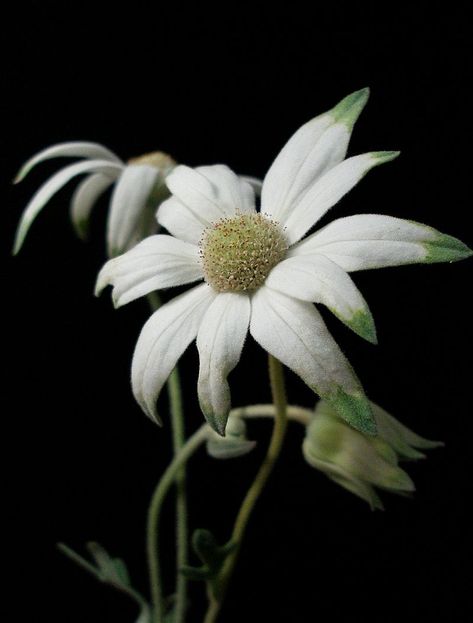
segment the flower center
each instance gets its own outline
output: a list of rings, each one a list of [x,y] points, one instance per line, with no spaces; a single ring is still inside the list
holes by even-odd
[[[282,230],[278,224],[261,214],[239,214],[232,218],[224,218],[213,224],[205,230],[200,243],[200,252],[205,280],[218,292],[238,291],[251,291],[260,287],[264,282],[272,268],[283,259],[287,251],[288,246]]]

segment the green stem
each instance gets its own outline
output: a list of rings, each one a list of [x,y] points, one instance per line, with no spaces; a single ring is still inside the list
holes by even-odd
[[[154,623],[162,623],[164,614],[163,609],[163,597],[159,561],[159,523],[162,504],[170,487],[174,484],[176,477],[182,469],[182,467],[206,439],[208,434],[208,425],[203,425],[188,440],[171,462],[162,476],[153,494],[148,513],[147,543],[148,561],[150,573]]]
[[[275,414],[274,412],[275,421],[269,446],[265,457],[256,476],[243,501],[237,516],[232,533],[232,539],[236,544],[236,548],[228,557],[223,567],[218,584],[218,595],[209,595],[210,604],[203,623],[214,623],[220,611],[239,553],[247,525],[255,505],[271,473],[282,447],[287,426],[287,407],[282,364],[275,358],[269,355],[269,373]]]
[[[178,471],[176,475],[176,577],[174,623],[183,623],[187,599],[187,580],[178,570],[187,564],[187,543],[188,537],[187,514],[186,485],[186,474],[184,464]],[[184,421],[180,378],[178,369],[174,368],[168,380],[167,385],[171,417],[171,422],[173,446],[173,455],[177,455],[184,445],[185,439]],[[156,592],[152,585],[157,581],[159,586],[157,592],[162,593],[162,584],[158,560],[154,566],[157,573],[151,579],[151,591],[152,595]],[[161,306],[160,297],[155,291],[148,295],[149,304],[154,311]]]

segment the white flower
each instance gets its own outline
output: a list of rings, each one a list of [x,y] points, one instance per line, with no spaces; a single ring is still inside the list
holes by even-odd
[[[65,167],[49,179],[36,193],[24,211],[17,231],[13,253],[18,253],[33,221],[49,200],[64,186],[77,175],[84,175],[88,176],[78,185],[71,202],[71,219],[78,234],[82,239],[86,236],[89,217],[93,206],[106,189],[115,184],[108,215],[107,230],[107,249],[110,257],[120,254],[131,248],[139,241],[156,231],[157,225],[154,216],[158,204],[169,195],[164,182],[165,177],[176,164],[171,157],[162,152],[154,152],[131,160],[126,164],[106,147],[95,143],[83,142],[71,142],[52,146],[40,152],[27,161],[15,179],[16,183],[22,180],[37,164],[53,158],[62,157],[75,157],[86,159]]]
[[[145,240],[125,254],[106,263],[98,277],[97,292],[112,283],[114,302],[118,307],[154,290],[205,279],[204,283],[173,299],[152,315],[143,328],[135,350],[132,367],[132,384],[135,397],[147,415],[159,422],[155,403],[166,379],[191,341],[196,339],[200,358],[198,390],[201,409],[212,427],[223,435],[231,403],[227,376],[239,360],[248,331],[261,346],[299,375],[313,390],[332,404],[341,417],[360,430],[374,434],[375,424],[370,405],[353,370],[328,331],[313,302],[325,305],[355,332],[373,342],[377,339],[369,308],[347,272],[365,269],[420,262],[454,261],[472,254],[464,244],[427,226],[387,216],[363,215],[338,219],[307,238],[300,240],[370,169],[397,156],[398,152],[373,152],[345,159],[351,130],[368,97],[368,89],[351,94],[330,111],[303,125],[282,149],[263,181],[260,213],[256,211],[252,188],[224,165],[194,168],[178,166],[165,180],[173,196],[160,205],[156,218],[172,235],[156,235]]]

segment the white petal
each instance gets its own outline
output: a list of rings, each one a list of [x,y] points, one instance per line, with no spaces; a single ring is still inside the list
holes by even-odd
[[[153,189],[160,175],[159,170],[149,165],[130,165],[125,168],[116,185],[111,201],[107,226],[107,237],[108,253],[110,257],[123,253],[128,247],[129,243],[146,218],[145,211]]]
[[[292,206],[285,219],[279,220],[286,229],[286,235],[290,244],[297,242],[322,216],[359,182],[370,169],[395,158],[400,152],[372,152],[347,159],[331,169],[313,184]]]
[[[233,216],[236,212],[245,213],[255,213],[255,195],[253,187],[244,177],[238,177],[230,168],[225,165],[213,165],[211,166],[201,166],[194,169],[206,177],[213,186],[217,201],[225,216]]]
[[[138,244],[134,248],[120,256],[108,261],[101,270],[97,279],[96,294],[100,293],[106,285],[113,285],[113,298],[115,306],[118,307],[158,289],[176,286],[201,279],[203,275],[197,247],[167,235],[155,235],[147,238]]]
[[[372,316],[366,302],[348,274],[336,264],[322,255],[290,257],[279,264],[273,269],[266,280],[266,285],[287,295],[301,300],[324,304],[343,322],[359,335],[371,342],[376,344],[376,333]]]
[[[175,197],[173,196],[163,202],[159,207],[156,215],[158,223],[174,236],[184,241],[197,245],[201,239],[205,229],[210,226],[210,222],[201,216],[196,212],[191,210]]]
[[[251,185],[256,196],[260,197],[261,195],[263,182],[261,179],[254,177],[241,175],[243,176],[239,176],[241,180],[245,181],[246,182]]]
[[[196,337],[202,319],[209,306],[217,294],[206,284],[202,284],[177,297],[157,310],[149,319],[144,326],[139,337],[134,353],[132,365],[132,387],[136,399],[146,414],[152,419],[160,423],[156,408],[156,401],[163,386],[175,365],[192,340]]]
[[[37,192],[33,197],[27,206],[22,215],[17,231],[14,248],[14,254],[19,251],[23,243],[25,237],[33,221],[44,206],[50,199],[56,193],[74,177],[81,174],[88,173],[99,172],[114,179],[118,176],[122,168],[119,164],[101,160],[86,160],[69,166],[61,170],[49,179]]]
[[[99,197],[113,182],[111,178],[103,174],[97,173],[89,176],[77,186],[72,197],[71,204],[71,219],[79,237],[83,239],[87,236],[88,223],[91,211]]]
[[[299,201],[316,180],[327,171],[342,161],[345,157],[353,126],[367,101],[369,93],[369,89],[362,89],[346,97],[332,110],[316,117],[301,127],[291,138],[274,161],[265,178],[262,191],[262,211],[278,222],[285,223],[295,202]]]
[[[422,224],[382,215],[362,214],[336,220],[293,247],[290,251],[291,256],[309,256],[313,254],[323,254],[348,272],[353,271],[414,263],[428,263],[459,260],[471,256],[471,250],[458,239],[443,234],[432,228]]]
[[[182,165],[175,168],[166,179],[166,183],[174,196],[162,203],[157,211],[157,221],[173,235],[193,244],[198,244],[205,229],[222,218],[234,216],[237,212],[250,213],[255,212],[254,201],[254,192],[250,184],[240,179],[227,167],[223,165],[208,166],[194,169]]]
[[[319,313],[311,303],[296,300],[263,286],[253,295],[250,331],[255,340],[267,351],[286,365],[302,378],[306,384],[332,404],[341,417],[360,430],[373,433],[375,429],[374,422],[370,407],[360,384],[351,367],[327,329]]]
[[[100,144],[88,142],[69,142],[55,145],[48,148],[36,154],[24,164],[15,179],[14,183],[20,182],[37,164],[46,160],[58,157],[79,157],[106,160],[112,162],[118,163],[123,165],[122,161],[111,151]]]
[[[249,295],[236,293],[220,293],[216,298],[205,314],[197,336],[197,345],[200,357],[198,388],[200,406],[207,420],[214,430],[224,436],[226,424],[231,405],[230,392],[227,377],[239,361],[245,338],[247,334],[251,308]]]

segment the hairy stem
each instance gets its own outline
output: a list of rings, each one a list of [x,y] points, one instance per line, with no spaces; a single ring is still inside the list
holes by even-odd
[[[269,355],[269,372],[274,408],[274,424],[271,439],[267,452],[258,472],[245,497],[239,510],[232,533],[232,539],[235,543],[236,547],[226,560],[219,578],[217,595],[209,595],[209,607],[205,616],[204,623],[214,623],[219,613],[236,563],[247,526],[249,520],[255,505],[271,473],[282,447],[287,426],[287,407],[282,364],[275,358]],[[260,409],[260,416],[265,409]],[[253,415],[257,415],[256,408]]]
[[[173,484],[182,467],[206,439],[208,434],[208,426],[203,424],[187,441],[180,451],[176,454],[159,481],[152,497],[148,513],[147,546],[148,560],[151,582],[151,589],[153,609],[153,623],[162,623],[164,614],[163,609],[163,596],[159,562],[159,523],[162,505],[168,491]]]
[[[187,508],[186,489],[186,474],[184,464],[176,474],[176,577],[174,623],[183,623],[185,613],[187,597],[187,579],[178,570],[187,563],[188,544]],[[185,434],[180,376],[177,367],[171,373],[167,383],[171,420],[173,447],[174,457],[178,454],[185,442]],[[156,561],[155,568],[156,572],[155,577],[151,577],[151,592],[154,596],[153,584],[157,581],[160,589],[156,593],[162,593],[159,561]],[[148,300],[151,308],[156,311],[162,304],[158,294],[154,292],[148,295]]]

